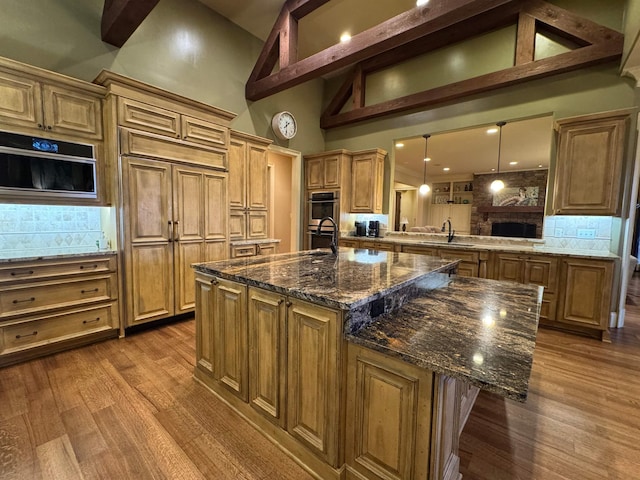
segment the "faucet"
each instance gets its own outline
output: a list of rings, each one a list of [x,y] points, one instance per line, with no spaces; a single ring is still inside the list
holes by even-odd
[[[324,222],[328,220],[332,223],[333,227],[332,238],[331,242],[330,247],[333,253],[333,254],[337,254],[338,247],[337,243],[338,227],[334,219],[330,216],[326,216],[321,219],[317,227],[316,235],[321,235],[321,228]]]
[[[455,234],[455,230],[452,230],[452,226],[450,218],[446,218],[448,219],[443,223],[442,227],[441,232],[445,232],[445,227],[448,223],[448,234],[447,239],[448,243],[452,242],[453,239]]]

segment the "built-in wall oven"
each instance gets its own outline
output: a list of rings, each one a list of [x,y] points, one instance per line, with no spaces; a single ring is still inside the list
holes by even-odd
[[[339,191],[323,191],[321,192],[311,192],[308,197],[307,202],[307,216],[308,220],[307,229],[307,245],[309,249],[324,248],[329,248],[331,242],[333,231],[333,225],[329,222],[324,222],[322,226],[321,235],[316,234],[318,225],[321,219],[325,217],[332,217],[338,225],[340,220]]]
[[[5,132],[0,132],[0,195],[19,195],[95,199],[97,195],[96,182],[96,163],[93,146]]]

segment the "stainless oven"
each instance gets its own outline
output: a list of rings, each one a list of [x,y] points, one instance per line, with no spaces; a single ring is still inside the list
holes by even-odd
[[[97,198],[96,181],[96,162],[93,146],[5,132],[0,132],[0,195],[80,198],[93,199]]]
[[[307,245],[309,249],[324,248],[329,248],[333,231],[333,225],[329,222],[325,222],[322,227],[321,235],[316,235],[317,227],[321,219],[325,217],[332,217],[338,225],[340,221],[339,191],[323,191],[321,192],[312,192],[307,199]]]

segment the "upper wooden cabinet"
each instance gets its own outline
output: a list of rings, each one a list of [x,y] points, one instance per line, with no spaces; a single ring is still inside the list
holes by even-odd
[[[230,218],[230,239],[253,239],[268,238],[268,165],[267,148],[272,141],[251,135],[232,131],[228,154],[229,160],[229,196]]]
[[[622,177],[629,122],[629,112],[623,111],[577,117],[557,121],[558,147],[553,205],[553,214],[604,215],[621,215]]]
[[[371,213],[378,214],[382,213],[383,201],[384,163],[386,152],[379,149],[372,150],[354,153],[352,160],[351,172],[352,178],[351,198],[350,213]]]
[[[341,166],[344,154],[341,152],[329,152],[326,156],[314,157],[306,160],[305,169],[306,189],[336,189],[340,188],[340,176]]]
[[[6,130],[6,126],[17,127],[19,131],[31,133],[44,131],[59,134],[95,139],[101,139],[103,135],[102,122],[102,100],[105,94],[105,88],[5,59],[0,59],[0,127]]]
[[[207,146],[227,149],[229,142],[229,131],[226,126],[218,125],[202,119],[197,118],[153,105],[127,98],[119,97],[118,102],[118,123],[123,126],[168,136]]]

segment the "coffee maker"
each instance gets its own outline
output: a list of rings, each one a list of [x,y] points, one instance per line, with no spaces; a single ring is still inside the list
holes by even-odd
[[[355,221],[356,235],[357,236],[366,236],[366,230],[367,230],[366,226],[366,222],[362,221]]]
[[[369,221],[368,234],[369,237],[379,237],[380,230],[379,225],[379,221],[373,220]]]

